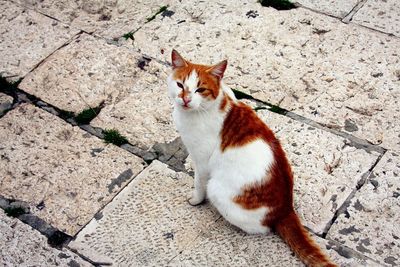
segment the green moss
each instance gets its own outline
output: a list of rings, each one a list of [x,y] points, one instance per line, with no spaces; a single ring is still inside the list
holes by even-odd
[[[271,7],[272,7],[278,10],[288,10],[298,7],[291,2],[287,0],[261,0],[258,2],[260,2],[262,6]]]
[[[134,35],[133,37],[134,32],[129,32],[125,34],[121,37],[125,38],[125,40],[132,39],[130,40],[134,40]]]
[[[20,217],[18,216],[28,213],[21,207],[9,207],[4,210],[6,214],[7,215],[11,217]]]
[[[115,129],[107,129],[103,131],[104,139],[105,142],[114,144],[118,146],[128,143],[128,140]]]
[[[165,6],[160,7],[160,9],[152,16],[148,18],[147,17],[147,22],[145,23],[147,23],[155,19],[157,15],[158,15],[163,12],[167,10],[169,6],[167,5]]]
[[[79,124],[88,124],[97,116],[100,111],[100,108],[98,107],[94,108],[89,108],[82,111],[76,116],[75,121]]]

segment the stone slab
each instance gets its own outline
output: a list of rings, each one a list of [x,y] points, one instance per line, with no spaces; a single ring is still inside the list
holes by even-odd
[[[383,1],[375,0],[368,0],[358,12],[352,17],[352,22],[374,29],[400,37],[400,3],[395,0],[387,0]]]
[[[2,60],[0,62],[0,74],[4,77],[9,77],[9,79],[15,81],[24,76],[45,58],[72,38],[79,31],[68,26],[34,11],[19,7],[10,1],[0,0],[0,25],[2,25],[0,31],[0,56]]]
[[[104,101],[108,102],[126,98],[138,74],[139,68],[137,68],[138,54],[127,51],[126,49],[107,44],[105,40],[83,34],[73,41],[67,46],[59,50],[51,56],[33,72],[26,76],[19,86],[23,90],[38,97],[43,100],[61,109],[78,113],[90,107],[97,107]]]
[[[120,266],[165,266],[170,259],[177,254],[193,241],[201,231],[214,223],[219,216],[215,210],[211,209],[209,205],[194,207],[190,206],[186,200],[190,193],[194,180],[186,174],[174,172],[165,165],[157,161],[154,162],[139,175],[109,204],[101,212],[99,216],[94,218],[78,235],[75,241],[71,242],[69,246],[92,260],[99,262],[111,263]]]
[[[66,249],[58,250],[51,247],[47,244],[47,239],[29,226],[24,224],[17,219],[8,217],[1,208],[0,211],[0,266],[77,266],[93,266]]]
[[[249,235],[231,225],[222,218],[208,229],[203,231],[189,247],[172,259],[168,266],[269,266],[304,266],[280,237],[274,234],[258,235]],[[337,251],[341,252],[346,249],[332,244],[332,242],[313,235],[314,239],[332,260],[342,266],[375,266],[371,260],[361,257],[355,253],[347,253],[346,257],[340,255]]]
[[[304,224],[317,233],[322,233],[337,210],[341,206],[352,191],[356,189],[357,184],[365,173],[373,166],[379,154],[375,152],[369,153],[363,150],[350,146],[348,141],[335,135],[288,118],[284,116],[264,110],[259,110],[258,113],[261,118],[275,133],[287,154],[288,159],[291,163],[294,174],[295,182],[294,191],[295,207]]]
[[[18,4],[28,7],[55,18],[76,28],[89,32],[94,32],[104,37],[113,38],[118,38],[127,33],[135,30],[148,21],[146,19],[151,17],[163,6],[171,4],[171,0],[155,1],[134,0],[136,1],[122,0],[100,1],[101,0],[79,1],[74,1],[64,0],[60,1],[46,0],[41,1],[25,0],[15,0]]]
[[[399,39],[351,24],[345,24],[336,19],[301,8],[282,12],[263,7],[257,3],[238,2],[234,5],[217,2],[205,2],[192,6],[186,2],[170,8],[175,12],[171,17],[161,18],[145,25],[135,35],[134,46],[142,52],[165,61],[170,61],[170,52],[173,47],[187,58],[195,62],[209,64],[228,58],[228,67],[224,79],[230,87],[242,90],[259,99],[278,105],[333,128],[347,132],[360,138],[385,147],[400,149],[400,143],[398,138],[400,114],[400,74]]]
[[[121,133],[126,136],[130,143],[143,149],[147,150],[157,143],[167,143],[172,141],[178,136],[172,121],[172,106],[168,97],[166,79],[171,69],[147,58],[143,58],[138,61],[142,62],[142,69],[138,68],[137,72],[138,78],[134,80],[127,94],[124,98],[120,98],[107,104],[101,111],[97,117],[90,124],[104,129],[109,128],[116,128]]]
[[[390,266],[400,266],[400,227],[399,223],[400,219],[400,182],[399,178],[400,172],[400,153],[393,151],[387,151],[375,168],[367,183],[356,193],[349,206],[346,213],[340,215],[332,226],[328,233],[329,238],[336,240],[353,249],[367,256],[375,259],[383,265]]]
[[[340,18],[344,18],[347,14],[349,14],[352,9],[356,6],[359,1],[357,0],[338,0],[340,1],[334,0],[324,0],[320,1],[316,0],[296,0],[298,1],[293,1],[291,2],[296,2],[307,8],[326,14]]]
[[[101,140],[85,132],[78,127],[73,127],[55,116],[28,104],[23,104],[9,112],[0,120],[0,174],[0,194],[6,198],[24,201],[31,205],[30,212],[44,220],[51,225],[68,234],[75,235],[92,218],[94,214],[114,197],[119,191],[143,169],[143,161],[129,153],[111,144],[107,145]]]
[[[0,116],[4,114],[4,112],[11,108],[12,107],[13,99],[12,97],[2,93],[0,93]]]

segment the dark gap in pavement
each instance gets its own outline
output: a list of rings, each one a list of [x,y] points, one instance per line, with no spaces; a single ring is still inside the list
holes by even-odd
[[[37,216],[31,213],[30,208],[31,210],[32,205],[24,201],[13,199],[9,199],[4,197],[0,195],[0,207],[4,210],[7,215],[18,219],[24,223],[27,224],[48,238],[48,243],[52,248],[60,249],[65,246],[68,242],[72,240],[72,236],[65,233],[52,226]]]
[[[330,221],[327,224],[324,229],[322,234],[320,236],[325,239],[330,229],[340,215],[345,214],[349,217],[349,214],[347,210],[349,207],[351,203],[351,201],[354,197],[357,192],[358,191],[366,184],[370,177],[373,172],[373,171],[376,166],[380,161],[386,152],[386,151],[382,153],[381,153],[376,160],[373,165],[369,168],[367,172],[363,174],[361,178],[357,183],[356,188],[352,190],[352,191],[348,196],[341,206],[337,209],[334,215]]]
[[[292,119],[306,124],[314,127],[331,133],[344,138],[347,142],[346,145],[362,149],[368,152],[374,151],[380,153],[380,154],[385,153],[386,149],[362,139],[354,136],[346,132],[339,131],[321,123],[316,122],[303,116],[265,101],[259,100],[248,94],[240,91],[236,89],[232,89],[235,95],[239,99],[247,99],[256,102],[259,106],[255,108],[256,111],[266,109],[262,107],[266,105],[268,110],[275,113],[286,116]]]
[[[260,4],[265,7],[271,7],[276,9],[277,10],[287,10],[294,9],[298,7],[300,7],[295,3],[290,2],[292,1],[286,0],[259,0]]]
[[[18,101],[18,98],[16,90],[18,86],[22,79],[16,80],[18,81],[12,82],[8,81],[7,78],[4,77],[0,75],[0,92],[12,97],[13,99],[12,103],[8,104],[6,103],[0,104],[0,118],[4,116],[4,115],[15,107]]]
[[[351,10],[341,21],[347,24],[351,21],[353,17],[364,5],[367,1],[368,0],[360,0],[362,1],[358,1],[357,3]]]

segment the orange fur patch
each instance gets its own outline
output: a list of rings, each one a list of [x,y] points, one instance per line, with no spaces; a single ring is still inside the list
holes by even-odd
[[[220,111],[224,112],[228,106],[232,101],[232,100],[224,91],[223,96],[223,97],[220,104]]]
[[[251,108],[242,103],[234,104],[233,105],[224,122],[221,134],[222,139],[221,146],[222,151],[230,148],[243,146],[258,139],[264,140],[270,147],[274,156],[274,161],[272,165],[263,182],[249,185],[242,189],[242,193],[234,198],[233,201],[245,209],[254,209],[266,207],[270,210],[261,223],[265,226],[277,231],[281,236],[295,252],[303,262],[310,266],[326,266],[332,267],[336,266],[323,253],[320,249],[310,237],[302,225],[294,210],[293,203],[293,174],[289,163],[279,141],[268,127],[257,115]]]
[[[187,77],[189,77],[193,70],[197,72],[199,80],[198,88],[203,88],[207,89],[204,92],[200,93],[203,97],[211,99],[216,99],[219,93],[220,87],[220,83],[219,79],[208,72],[208,71],[212,66],[201,65],[197,64],[193,64],[187,61],[186,60],[187,66],[182,67],[175,69],[173,76],[175,80],[185,81]]]

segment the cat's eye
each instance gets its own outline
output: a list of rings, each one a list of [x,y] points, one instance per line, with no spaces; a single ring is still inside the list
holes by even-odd
[[[183,83],[182,85],[180,82],[177,82],[178,87],[181,87],[179,88],[184,89]]]
[[[199,88],[194,92],[198,93],[202,93],[207,89],[205,88]]]

